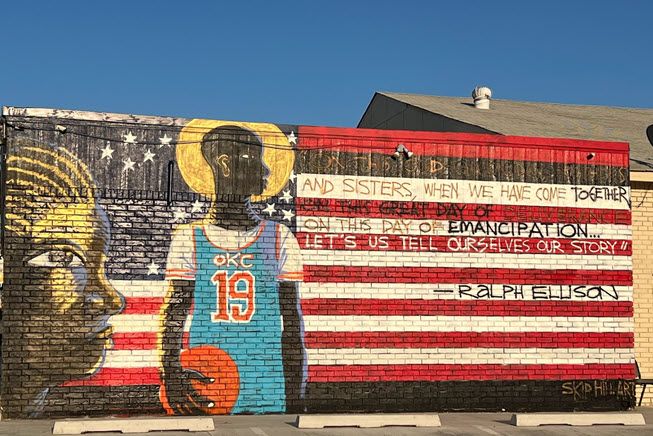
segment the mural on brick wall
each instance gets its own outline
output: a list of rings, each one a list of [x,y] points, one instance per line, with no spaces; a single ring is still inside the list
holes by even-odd
[[[7,183],[10,188],[8,202],[16,201],[7,214],[6,237],[15,242],[19,240],[23,243],[16,249],[8,250],[7,267],[10,271],[19,270],[26,289],[33,290],[27,297],[18,323],[11,325],[11,336],[20,338],[20,347],[7,350],[11,353],[25,352],[21,356],[22,371],[12,373],[12,385],[16,388],[14,401],[18,401],[27,415],[34,416],[39,413],[50,389],[66,381],[92,375],[101,367],[111,336],[110,316],[119,312],[124,304],[122,298],[107,280],[104,269],[109,238],[109,225],[105,213],[94,196],[95,185],[85,165],[64,149],[27,146],[22,149],[31,156],[11,156],[7,161]],[[7,313],[8,321],[17,314]]]
[[[166,278],[170,284],[170,291],[163,309],[161,402],[169,413],[249,413],[285,412],[285,385],[303,384],[303,369],[299,361],[299,371],[284,371],[282,352],[282,332],[294,333],[297,352],[301,353],[301,335],[296,282],[302,280],[302,265],[299,247],[295,236],[284,224],[265,219],[252,206],[253,201],[269,199],[285,185],[293,168],[294,154],[290,144],[280,130],[271,124],[231,123],[198,120],[190,123],[181,132],[176,155],[181,174],[191,189],[201,193],[211,193],[213,200],[204,219],[177,228],[173,236],[167,262]],[[277,139],[265,147],[257,131]],[[182,342],[185,329],[189,332],[187,346]],[[281,303],[291,306],[282,315]],[[267,211],[273,211],[274,205],[270,204]]]
[[[634,404],[634,373],[630,209],[627,147],[621,144],[530,138],[343,129],[202,120],[120,118],[109,122],[57,114],[67,133],[56,132],[51,118],[9,116],[9,151],[3,353],[3,409],[10,417],[124,413],[213,414],[237,413],[474,410],[597,410],[628,408]]]

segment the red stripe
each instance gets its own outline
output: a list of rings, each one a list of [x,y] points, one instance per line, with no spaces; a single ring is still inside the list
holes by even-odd
[[[407,365],[313,365],[308,368],[309,382],[345,382],[368,381],[435,381],[458,380],[558,380],[594,379],[633,379],[635,375],[634,366],[630,364],[547,365],[507,365],[485,364],[454,365],[448,364],[409,364]],[[158,385],[160,381],[158,369],[150,367],[144,368],[103,368],[88,379],[67,382],[63,386],[110,386],[133,385]]]
[[[629,147],[627,143],[621,142],[594,141],[567,139],[452,133],[358,129],[300,126],[298,138],[298,149],[325,149],[357,153],[380,153],[389,155],[394,153],[399,143],[405,144],[415,155],[482,158],[492,159],[587,164],[628,167],[629,163],[628,153]],[[588,152],[593,152],[594,156],[588,160]]]
[[[590,379],[633,379],[635,375],[634,364],[588,364],[584,365],[562,364],[505,365],[489,364],[406,364],[404,365],[315,365],[308,368],[309,382],[363,382],[386,381],[425,381],[472,380],[567,380]]]
[[[305,332],[305,344],[307,348],[395,348],[464,347],[491,347],[514,348],[534,347],[543,348],[573,348],[580,345],[584,348],[632,348],[634,344],[633,333],[584,333],[530,332],[517,333],[487,332],[480,333],[470,332]],[[122,333],[113,335],[114,349],[122,350],[157,349],[157,333],[141,332],[139,333]]]
[[[344,332],[318,331],[316,332],[306,332],[304,341],[306,348],[470,348],[580,348],[634,348],[634,334],[630,332],[624,333],[575,333],[553,332],[404,332]]]
[[[634,346],[633,333],[570,333],[548,332],[522,332],[518,333],[486,332],[481,333],[469,332],[305,332],[305,345],[309,348],[406,348],[445,347],[492,347],[515,348],[533,347],[546,348],[570,348],[581,345],[585,348],[630,348]],[[122,350],[157,349],[157,334],[153,332],[140,332],[138,333],[117,333],[113,335],[114,349]]]
[[[343,298],[323,299],[316,298],[301,300],[303,315],[425,315],[514,316],[616,316],[631,317],[633,308],[632,302],[626,301],[617,302],[613,301],[589,302],[585,301],[530,301],[482,300],[406,299],[363,299]],[[113,334],[114,347],[124,349],[141,349],[154,348],[156,344],[156,333],[144,332],[118,333]],[[126,303],[131,309],[129,314],[141,314],[150,313],[151,303],[139,304],[140,298],[129,298]],[[151,312],[158,313],[160,306]]]
[[[365,200],[332,199],[305,197],[298,197],[295,204],[298,216],[315,216],[399,219],[430,219],[447,220],[558,223],[608,224],[631,224],[631,210],[536,206],[459,203],[448,203],[397,201]]]
[[[582,255],[587,254],[599,255],[626,256],[632,255],[631,241],[626,240],[594,239],[528,238],[493,237],[447,236],[418,236],[382,234],[365,234],[343,233],[325,235],[320,233],[298,232],[296,236],[301,249],[310,249],[392,251],[466,252],[479,253],[552,254]]]
[[[604,301],[598,302],[576,301],[549,301],[465,300],[424,299],[366,299],[344,298],[314,298],[301,300],[302,314],[307,315],[328,315],[393,316],[536,316],[551,317],[555,316],[588,317],[633,317],[633,303],[629,301]]]
[[[152,314],[154,315],[159,314],[164,301],[163,297],[131,297],[125,299],[125,307],[120,313],[125,315],[140,314]]]
[[[386,267],[382,268],[370,267],[313,265],[304,265],[304,282],[362,283],[471,283],[494,284],[508,283],[513,284],[564,284],[591,283],[597,285],[613,285],[632,286],[632,271],[624,270],[557,270],[490,268],[456,268],[434,267]]]
[[[113,345],[113,349],[120,350],[135,350],[154,349],[158,347],[157,340],[157,332],[135,332],[133,333],[115,333],[112,335]]]
[[[115,333],[112,335],[113,345],[113,349],[120,350],[134,350],[153,349],[157,348],[157,332],[135,332],[133,333]]]
[[[154,367],[130,368],[109,368],[105,367],[100,369],[97,373],[87,379],[70,381],[65,383],[64,386],[110,386],[133,385],[158,385],[160,381],[158,369]]]
[[[488,380],[565,380],[588,379],[633,379],[635,375],[634,366],[630,364],[547,365],[506,365],[484,364],[455,365],[447,364],[409,364],[407,365],[313,365],[308,368],[309,382],[401,381]],[[103,368],[88,379],[67,382],[63,386],[110,386],[133,385],[158,385],[160,380],[157,368],[149,367],[145,368]]]

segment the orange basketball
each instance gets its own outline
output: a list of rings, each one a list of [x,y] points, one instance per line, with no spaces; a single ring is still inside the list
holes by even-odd
[[[180,357],[182,367],[198,371],[205,376],[214,379],[212,383],[207,384],[197,380],[192,381],[193,386],[199,394],[213,402],[213,407],[201,408],[205,414],[229,414],[237,400],[239,392],[239,375],[237,365],[225,351],[213,346],[205,345],[182,351]],[[168,414],[174,414],[168,403],[164,385],[161,385],[160,396],[163,406]]]

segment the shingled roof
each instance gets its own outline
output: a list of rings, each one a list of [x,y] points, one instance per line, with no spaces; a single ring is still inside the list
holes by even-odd
[[[468,124],[475,125],[496,133],[510,135],[572,138],[579,139],[625,141],[630,143],[631,155],[631,169],[637,171],[653,171],[653,146],[649,143],[646,133],[647,127],[653,124],[653,109],[647,109],[531,102],[492,99],[490,110],[481,110],[474,108],[470,97],[446,97],[385,92],[378,92],[378,94],[420,109]]]

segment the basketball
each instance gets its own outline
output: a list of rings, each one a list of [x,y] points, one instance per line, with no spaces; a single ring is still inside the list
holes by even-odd
[[[192,384],[196,391],[213,403],[212,407],[201,407],[202,411],[207,414],[229,414],[238,399],[240,379],[237,366],[231,357],[224,351],[216,347],[205,345],[181,351],[180,359],[183,369],[192,369],[214,380],[212,383],[205,383],[193,379]],[[169,415],[175,414],[168,403],[164,385],[161,385],[160,396],[163,406]]]

